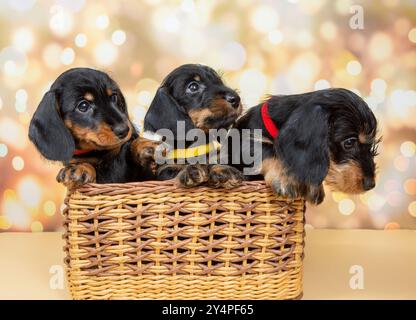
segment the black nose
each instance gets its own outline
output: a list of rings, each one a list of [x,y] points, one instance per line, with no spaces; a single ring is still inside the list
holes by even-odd
[[[369,190],[373,189],[375,186],[375,179],[373,178],[364,178],[363,181],[363,186],[364,190],[368,191]]]
[[[129,131],[129,127],[123,124],[121,125],[115,125],[117,126],[113,127],[113,131],[117,136],[118,138],[122,139],[126,137]]]
[[[227,93],[225,96],[225,100],[231,104],[233,108],[237,108],[239,106],[240,102],[240,97],[234,94]]]

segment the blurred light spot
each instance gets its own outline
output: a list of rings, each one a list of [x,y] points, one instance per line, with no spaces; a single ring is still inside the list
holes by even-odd
[[[22,204],[14,200],[6,200],[3,204],[3,209],[6,217],[10,224],[17,227],[22,228],[26,228],[29,224],[29,215],[25,210]]]
[[[31,119],[31,115],[27,112],[20,112],[18,118],[19,116],[19,120],[22,124],[27,125],[29,124]]]
[[[251,23],[255,30],[262,33],[266,33],[274,29],[278,26],[279,22],[279,17],[277,13],[274,8],[266,5],[257,6],[251,17]]]
[[[394,159],[394,164],[395,168],[399,171],[404,172],[408,169],[409,165],[409,159],[403,156],[399,156]]]
[[[23,170],[24,166],[24,159],[19,156],[15,156],[12,160],[12,166],[16,171],[20,171]]]
[[[24,204],[30,207],[34,207],[38,206],[41,198],[41,191],[40,187],[36,181],[31,177],[25,177],[20,180],[20,181],[17,187],[17,192],[20,199]]]
[[[341,214],[345,215],[349,215],[352,214],[355,209],[355,202],[350,199],[344,199],[340,201],[338,205],[338,208]]]
[[[330,82],[324,79],[319,79],[321,80],[316,81],[314,86],[314,90],[318,90],[327,89],[331,87],[330,83],[328,83]]]
[[[323,39],[328,40],[334,40],[337,35],[337,28],[335,24],[331,21],[325,21],[327,22],[323,22],[320,27],[320,34]]]
[[[0,96],[0,111],[2,109],[3,105],[3,101]]]
[[[222,48],[221,53],[221,65],[223,69],[228,70],[238,70],[243,67],[246,60],[246,53],[244,47],[240,43],[236,42],[229,42]]]
[[[409,31],[408,36],[409,40],[414,43],[416,43],[416,28],[413,28]]]
[[[179,31],[180,27],[180,22],[177,18],[176,16],[173,15],[167,16],[163,22],[164,30],[170,33],[176,33]]]
[[[62,52],[60,58],[61,61],[63,65],[68,65],[72,64],[75,58],[75,53],[73,49],[71,48],[65,48]]]
[[[346,199],[348,198],[347,194],[340,192],[332,192],[332,197],[335,202],[339,203],[341,200]]]
[[[143,120],[147,111],[147,109],[142,106],[135,106],[133,109],[133,116],[136,121]]]
[[[408,207],[409,214],[413,216],[414,217],[416,217],[416,201],[414,201],[410,203]]]
[[[384,184],[384,189],[386,192],[390,192],[398,190],[400,188],[400,184],[398,180],[392,179],[388,179]]]
[[[49,200],[45,202],[43,206],[44,214],[48,216],[53,216],[56,212],[56,206],[54,202],[50,200]]]
[[[377,78],[377,79],[372,80],[371,85],[371,90],[373,95],[382,96],[384,96],[387,86],[387,82],[382,79]]]
[[[23,75],[25,72],[28,64],[28,60],[26,54],[21,50],[17,48],[13,47],[5,47],[0,52],[0,65],[3,70],[7,76],[15,77]]]
[[[0,230],[5,230],[10,228],[11,226],[6,216],[0,216]]]
[[[31,49],[34,43],[33,34],[31,30],[25,27],[22,27],[15,31],[14,35],[13,36],[13,44],[15,47],[20,49],[24,51],[27,51]]]
[[[34,5],[36,2],[36,0],[17,0],[19,1],[13,0],[8,0],[8,3],[11,8],[16,11],[20,11],[21,12],[30,10]]]
[[[384,230],[395,230],[400,229],[400,224],[396,222],[390,222],[386,224],[384,228]]]
[[[315,229],[314,228],[311,224],[305,224],[305,230],[311,229]]]
[[[82,33],[80,33],[76,35],[75,40],[75,45],[78,47],[84,47],[88,44],[87,43],[88,40],[86,35]]]
[[[7,145],[3,144],[0,144],[0,157],[6,157],[6,156],[8,153],[8,149]]]
[[[152,94],[149,91],[145,90],[144,90],[139,92],[137,97],[138,103],[144,106],[149,106],[153,98]]]
[[[392,46],[392,42],[390,38],[387,34],[379,32],[374,35],[371,39],[369,45],[369,50],[370,54],[374,59],[375,60],[379,61],[387,59],[391,54],[393,49]]]
[[[49,22],[49,26],[52,32],[57,35],[62,37],[68,34],[72,30],[73,24],[73,19],[72,15],[65,11],[63,7],[58,5],[54,5],[51,9],[52,14],[53,14]]]
[[[27,144],[27,131],[24,126],[17,122],[7,117],[2,117],[0,120],[0,140],[1,140],[9,145],[20,150],[25,148]]]
[[[109,19],[107,15],[99,15],[96,19],[95,23],[98,29],[104,29],[108,27],[109,25]]]
[[[266,78],[264,74],[260,71],[256,69],[246,69],[242,74],[239,81],[239,86],[242,93],[246,99],[248,104],[256,103],[254,101],[258,100],[264,93],[266,86]]]
[[[57,0],[57,3],[66,9],[72,12],[77,12],[81,10],[85,3],[85,0]]]
[[[349,61],[346,68],[347,72],[351,75],[356,76],[360,74],[362,70],[362,67],[359,61],[353,60],[354,61]]]
[[[98,63],[105,66],[111,65],[114,62],[118,55],[118,52],[117,47],[115,47],[112,43],[108,41],[104,41],[98,45],[94,51],[95,58]]]
[[[294,60],[289,70],[289,76],[292,83],[297,86],[298,90],[309,87],[313,85],[312,81],[317,77],[321,68],[321,61],[315,53],[311,52],[305,52],[298,55]]]
[[[16,111],[20,113],[25,111],[26,109],[26,105],[28,97],[26,90],[22,89],[20,89],[16,91],[15,98],[16,99],[15,103],[15,107]]]
[[[394,192],[389,193],[387,197],[387,201],[389,205],[395,207],[395,206],[399,206],[402,202],[402,195],[401,193],[397,191],[392,191]]]
[[[404,188],[405,192],[410,195],[416,195],[416,179],[409,179],[405,181]]]
[[[195,10],[195,4],[193,0],[183,0],[181,3],[181,8],[182,10],[187,12],[191,12]]]
[[[3,192],[3,196],[4,200],[16,200],[17,198],[17,196],[15,190],[11,189],[7,189]]]
[[[379,210],[384,206],[386,202],[385,198],[375,193],[374,193],[370,195],[367,200],[367,205],[369,209],[373,211],[377,211]]]
[[[400,152],[401,150],[402,155],[409,158],[415,155],[416,149],[416,145],[414,142],[410,141],[406,141],[402,143],[400,147]]]
[[[268,39],[272,44],[276,45],[282,42],[283,40],[283,33],[279,30],[271,30],[268,34]]]
[[[401,117],[406,118],[409,116],[410,109],[416,105],[416,91],[410,90],[402,90],[398,89],[393,91],[390,97],[390,100],[393,108],[389,108],[389,111],[392,112],[392,115]]]
[[[337,12],[338,13],[342,15],[350,14],[350,9],[353,4],[351,0],[337,0],[335,4],[335,8]]]
[[[55,43],[51,43],[46,46],[43,51],[42,56],[44,62],[48,67],[53,68],[55,69],[60,67],[61,65],[61,60],[60,60],[63,49],[59,44]]]
[[[43,230],[43,226],[41,222],[37,221],[33,221],[31,224],[31,231],[34,232],[42,232]]]
[[[112,37],[111,37],[113,44],[120,46],[121,45],[126,41],[126,33],[122,30],[117,30],[112,33]]]

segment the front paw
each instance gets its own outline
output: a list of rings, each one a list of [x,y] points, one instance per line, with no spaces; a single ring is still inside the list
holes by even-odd
[[[285,197],[292,199],[299,198],[303,198],[310,203],[316,205],[320,204],[323,200],[325,196],[324,190],[322,185],[316,186],[302,184],[276,178],[272,180],[270,187],[272,188],[273,192],[280,196]]]
[[[162,142],[150,140],[145,138],[138,138],[132,142],[131,147],[132,154],[134,158],[136,163],[137,163],[141,166],[150,170],[156,175],[157,164],[155,160],[155,152],[157,147],[162,146],[161,143]]]
[[[233,167],[226,165],[214,165],[210,168],[209,177],[209,185],[213,187],[222,187],[227,189],[231,189],[239,186],[244,179],[244,175],[237,169]]]
[[[197,164],[195,165],[186,165],[179,173],[176,178],[176,184],[180,186],[188,188],[197,186],[209,180],[209,176],[208,165],[203,165]]]
[[[83,185],[87,183],[94,183],[96,180],[96,174],[95,170],[93,166],[87,163],[81,163],[77,164],[71,164],[61,169],[56,178],[58,182],[62,183],[69,189],[74,189]]]

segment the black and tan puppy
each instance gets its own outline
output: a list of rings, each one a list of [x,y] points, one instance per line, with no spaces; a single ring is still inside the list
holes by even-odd
[[[191,150],[204,150],[208,153],[212,145],[210,134],[210,129],[227,129],[233,124],[241,113],[242,109],[239,96],[236,92],[225,85],[218,74],[211,67],[195,64],[185,64],[174,70],[165,78],[157,92],[145,117],[144,128],[146,132],[155,132],[161,129],[167,129],[173,133],[174,139],[170,143],[176,149],[181,142],[185,148],[181,150],[175,149],[175,153],[184,154]],[[191,164],[187,162],[183,164],[174,163],[162,165],[158,168],[157,177],[161,180],[171,179],[176,177],[177,181],[181,186],[190,187],[206,182],[212,186],[230,188],[238,185],[243,180],[243,175],[237,170],[230,166],[215,164],[211,165],[206,163]],[[195,146],[195,140],[182,141],[178,129],[178,122],[182,122],[185,134],[194,129],[198,129],[206,136],[206,141],[211,141],[206,146]],[[195,152],[200,156],[201,152]]]
[[[374,158],[377,153],[377,122],[374,115],[366,103],[357,94],[345,89],[327,89],[303,94],[275,96],[270,97],[267,101],[250,109],[237,123],[235,127],[239,130],[246,129],[262,129],[262,159],[260,173],[277,194],[290,197],[305,197],[310,203],[319,204],[324,200],[324,192],[322,184],[324,180],[333,190],[349,193],[359,193],[372,189],[375,185],[375,167]],[[246,165],[240,164],[240,169]]]
[[[153,156],[157,143],[138,137],[137,133],[129,119],[125,99],[117,84],[104,72],[87,68],[74,68],[65,72],[58,77],[44,96],[32,118],[29,130],[29,137],[41,154],[48,160],[61,161],[65,166],[58,174],[57,181],[63,183],[70,189],[89,182],[104,183],[138,181],[154,178],[152,171],[155,167]]]

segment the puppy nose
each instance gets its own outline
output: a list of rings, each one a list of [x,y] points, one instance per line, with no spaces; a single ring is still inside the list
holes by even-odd
[[[225,100],[231,104],[233,108],[237,108],[239,105],[240,101],[240,97],[233,94],[229,94],[229,93],[225,95]]]
[[[126,137],[129,131],[129,127],[125,125],[118,125],[113,128],[113,132],[117,135],[118,138],[122,139]]]
[[[364,178],[363,181],[363,186],[364,190],[368,191],[369,190],[373,189],[375,186],[375,179],[373,178]]]

